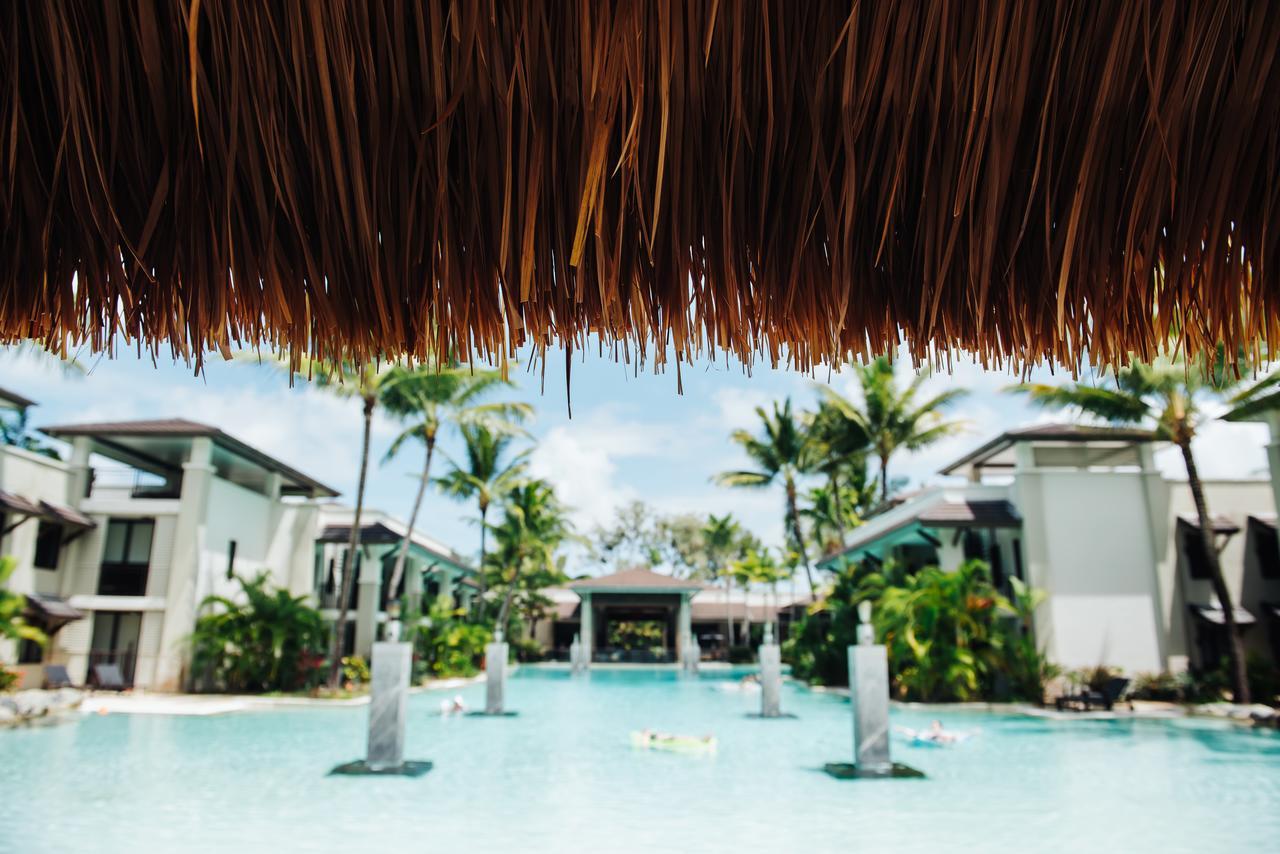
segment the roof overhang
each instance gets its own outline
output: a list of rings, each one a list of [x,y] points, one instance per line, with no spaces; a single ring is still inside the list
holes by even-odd
[[[73,606],[63,598],[51,595],[35,593],[27,593],[26,617],[48,634],[53,634],[68,623],[86,617],[85,613]]]
[[[339,495],[336,491],[272,456],[213,426],[180,419],[157,419],[140,421],[61,425],[40,428],[45,435],[64,440],[87,436],[92,452],[140,470],[168,478],[179,475],[196,438],[208,438],[213,444],[212,464],[222,479],[259,491],[266,489],[267,474],[279,474],[281,481],[281,494],[314,497],[333,497]]]
[[[602,576],[583,578],[569,583],[566,587],[577,594],[695,594],[705,588],[703,584],[654,572],[646,568],[637,567]]]
[[[1015,463],[1012,451],[1015,446],[1021,443],[1076,445],[1085,444],[1096,446],[1098,452],[1094,459],[1085,461],[1084,465],[1106,465],[1108,455],[1115,449],[1125,449],[1137,444],[1157,441],[1150,431],[1137,429],[1075,424],[1050,424],[1032,426],[1006,431],[941,469],[940,474],[951,475],[967,468],[1013,468]]]
[[[10,522],[3,528],[6,532],[31,519],[39,519],[55,523],[73,531],[72,539],[79,533],[96,527],[96,522],[90,517],[71,507],[56,504],[44,500],[32,501],[13,493],[0,491],[0,507],[5,512],[22,517],[16,522]]]
[[[1007,499],[980,493],[971,495],[936,490],[925,493],[870,520],[852,531],[845,549],[822,559],[817,565],[824,568],[837,568],[869,556],[880,557],[887,549],[918,539],[936,546],[941,542],[930,531],[946,529],[983,529],[1020,528],[1023,521],[1016,508]]]
[[[462,557],[451,551],[447,551],[427,539],[416,528],[410,542],[410,553],[430,564],[445,564],[467,573],[475,572]],[[399,544],[404,538],[404,529],[397,531],[382,520],[361,526],[360,537],[361,547],[377,545],[393,546]],[[315,541],[319,544],[345,544],[349,542],[351,525],[330,524],[325,526],[320,535]]]
[[[1230,536],[1239,532],[1242,528],[1231,519],[1223,515],[1215,514],[1210,517],[1212,532],[1216,535]],[[1201,528],[1198,517],[1192,514],[1179,514],[1177,521],[1177,526],[1200,532]]]
[[[17,410],[21,411],[36,405],[35,402],[29,399],[7,389],[0,388],[0,410],[6,409]]]

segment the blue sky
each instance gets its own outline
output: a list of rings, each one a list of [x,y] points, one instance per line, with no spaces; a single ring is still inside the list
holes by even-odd
[[[664,512],[733,513],[767,542],[781,542],[780,490],[748,491],[719,488],[709,481],[715,472],[744,466],[746,460],[727,438],[732,429],[756,425],[755,407],[791,395],[798,405],[813,406],[819,381],[853,396],[854,382],[848,372],[810,376],[757,364],[749,376],[736,365],[701,363],[682,369],[683,394],[678,394],[674,369],[659,374],[616,363],[598,355],[575,356],[572,372],[572,420],[567,411],[564,356],[548,357],[544,393],[538,368],[513,367],[514,396],[535,404],[533,470],[554,483],[583,530],[610,519],[616,507],[638,498]],[[40,402],[32,414],[33,425],[181,416],[216,425],[343,492],[348,499],[354,487],[360,423],[359,406],[300,383],[291,389],[284,376],[267,368],[211,357],[201,377],[181,363],[140,359],[125,352],[115,358],[84,357],[88,375],[69,378],[44,361],[10,353],[0,360],[0,385]],[[1061,418],[1037,411],[1001,389],[1018,379],[1002,371],[987,372],[961,358],[951,374],[934,374],[927,382],[931,392],[956,384],[972,392],[953,412],[967,423],[966,431],[922,452],[895,459],[890,475],[908,477],[912,486],[942,482],[936,470],[1005,428]],[[1266,431],[1262,426],[1216,423],[1208,427],[1196,448],[1205,477],[1255,477],[1264,474]],[[398,429],[396,422],[382,416],[376,421],[369,504],[400,516],[407,516],[422,459],[414,446],[386,465],[379,462]],[[478,548],[471,507],[430,493],[419,523],[431,534],[467,554]],[[1177,456],[1164,451],[1157,457],[1170,472],[1178,472]],[[898,366],[904,382],[911,371],[904,359]],[[449,436],[445,452],[456,453],[456,440]],[[1051,378],[1047,369],[1033,375],[1038,380]]]

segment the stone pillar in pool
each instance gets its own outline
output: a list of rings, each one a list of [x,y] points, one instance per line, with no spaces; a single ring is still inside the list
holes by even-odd
[[[842,779],[869,779],[899,777],[923,777],[923,773],[903,765],[896,765],[890,760],[889,725],[889,682],[886,646],[874,644],[874,632],[871,621],[871,603],[864,601],[858,607],[857,645],[847,647],[851,706],[853,721],[854,763],[828,763],[824,770],[832,776]]]
[[[766,624],[764,631],[764,641],[759,648],[758,652],[760,671],[759,675],[761,686],[761,717],[774,718],[783,716],[780,705],[781,683],[781,660],[780,647],[774,640],[771,624]]]
[[[694,674],[698,672],[700,662],[701,654],[700,646],[695,637],[690,634],[683,637],[681,657],[681,662],[682,670],[687,673]]]
[[[582,665],[584,669],[589,668],[593,658],[594,634],[594,616],[591,592],[580,593],[581,600],[580,611],[580,625],[582,648]]]
[[[681,593],[677,613],[677,660],[681,662],[684,667],[688,670],[688,651],[692,641],[692,630],[690,596],[686,593]]]
[[[504,639],[502,630],[498,629],[495,633],[493,642],[486,646],[486,692],[485,715],[504,715],[504,690],[509,646]]]
[[[888,774],[892,769],[889,750],[889,731],[888,708],[889,687],[886,648],[882,645],[859,645],[848,647],[848,661],[853,719],[855,765],[863,774]]]
[[[338,766],[330,773],[348,775],[388,775],[419,776],[431,769],[431,762],[404,760],[404,754],[412,654],[412,644],[395,641],[372,644],[370,694],[366,759]],[[399,626],[395,623],[392,637],[399,637]]]
[[[580,639],[580,635],[575,634],[569,649],[570,664],[572,673],[577,673],[586,669],[583,659],[583,647]]]
[[[413,648],[408,643],[384,642],[373,644],[370,692],[367,762],[371,770],[382,770],[403,764],[409,680]]]

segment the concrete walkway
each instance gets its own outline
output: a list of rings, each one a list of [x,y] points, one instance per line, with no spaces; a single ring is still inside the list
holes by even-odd
[[[97,692],[85,695],[79,710],[85,714],[118,714],[204,716],[243,712],[301,708],[338,708],[368,705],[369,695],[338,699],[303,697],[266,697],[250,695],[172,694],[139,692],[118,693]],[[425,685],[411,687],[410,693],[454,689],[484,681],[481,674],[475,677],[442,679],[432,681]]]

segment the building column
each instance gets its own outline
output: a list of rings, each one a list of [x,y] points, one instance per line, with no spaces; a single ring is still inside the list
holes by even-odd
[[[450,607],[457,607],[454,588],[454,583],[453,572],[451,568],[442,564],[436,564],[434,571],[438,576],[438,597],[445,599],[450,602]]]
[[[423,592],[423,575],[424,569],[415,558],[406,557],[405,595],[406,603],[405,614],[421,615]]]
[[[1161,582],[1160,567],[1168,541],[1166,530],[1167,508],[1160,499],[1167,494],[1167,486],[1154,461],[1154,453],[1151,443],[1142,443],[1137,446],[1142,474],[1142,485],[1144,504],[1150,540],[1151,591],[1155,637],[1155,651],[1160,670],[1166,672],[1170,670],[1170,662],[1168,653],[1169,637],[1173,623],[1172,612],[1182,604],[1174,602],[1174,592],[1178,587],[1176,580],[1177,567],[1175,562],[1174,577],[1170,579],[1169,590],[1165,590]]]
[[[676,657],[677,661],[683,662],[686,639],[691,637],[691,610],[690,597],[688,593],[681,593],[678,608],[677,618]]]
[[[592,660],[594,645],[594,615],[591,593],[582,593],[580,611],[580,641],[582,645],[584,660],[589,666]]]
[[[70,506],[79,508],[89,489],[92,470],[90,464],[91,438],[87,436],[76,436],[72,438],[70,459],[68,465],[69,472],[67,501]]]
[[[370,553],[364,552],[359,562],[358,589],[354,654],[369,661],[372,654],[372,648],[377,632],[377,618],[379,610],[382,569],[382,561]]]
[[[1273,495],[1273,511],[1280,515],[1280,412],[1276,411],[1266,412],[1266,423],[1268,424],[1270,440],[1266,446],[1271,486]]]
[[[165,593],[165,613],[155,671],[155,682],[150,687],[160,690],[175,691],[182,689],[186,641],[194,629],[199,605],[197,600],[204,533],[211,483],[215,471],[211,463],[213,444],[209,437],[195,437],[187,461],[183,466],[183,477],[174,531],[173,548]],[[149,579],[147,593],[151,595],[153,581]]]

